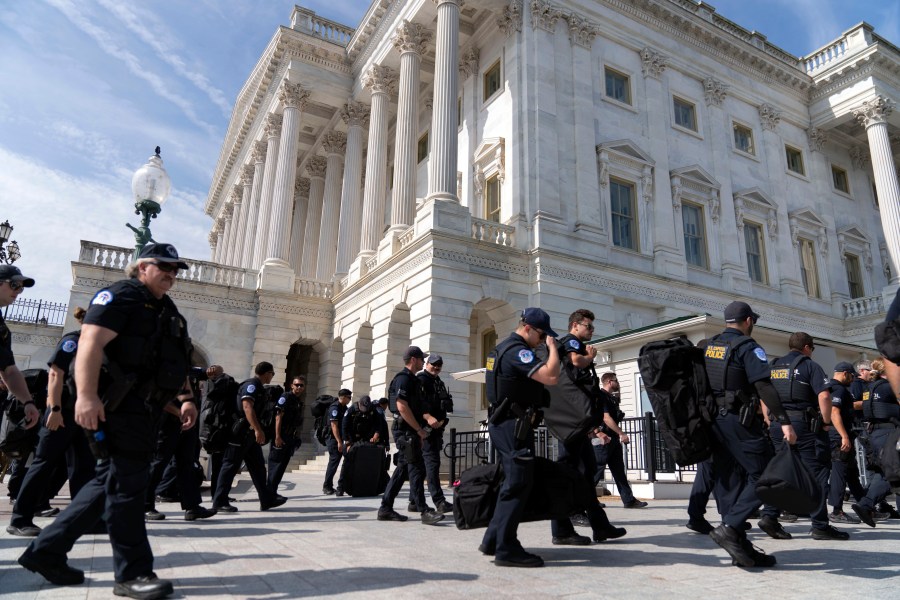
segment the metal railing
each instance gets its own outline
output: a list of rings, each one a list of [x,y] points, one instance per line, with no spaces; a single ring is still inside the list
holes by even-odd
[[[19,298],[12,304],[7,306],[4,312],[4,319],[11,322],[19,322],[59,326],[64,324],[67,312],[67,304],[63,303],[50,302],[39,299]]]

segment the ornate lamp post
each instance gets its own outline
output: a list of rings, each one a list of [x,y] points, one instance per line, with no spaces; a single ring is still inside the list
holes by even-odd
[[[15,240],[7,242],[10,238],[14,227],[7,221],[0,223],[0,262],[7,264],[12,264],[21,257],[20,250]]]
[[[155,155],[149,158],[147,163],[136,171],[132,179],[132,189],[135,201],[135,214],[142,215],[141,227],[137,228],[129,224],[125,224],[135,233],[136,244],[133,259],[137,259],[144,246],[148,243],[153,241],[149,226],[150,220],[157,217],[170,192],[171,182],[164,167],[160,154],[160,147],[156,146]]]

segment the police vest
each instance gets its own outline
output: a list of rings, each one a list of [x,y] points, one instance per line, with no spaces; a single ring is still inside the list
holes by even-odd
[[[862,404],[863,415],[866,420],[878,423],[888,422],[893,418],[895,419],[900,418],[900,405],[897,404],[897,399],[892,390],[888,381],[884,379],[879,379],[870,384],[869,390],[864,393],[864,400]]]
[[[347,411],[346,415],[350,420],[350,428],[348,432],[351,437],[351,441],[362,439],[368,440],[375,433],[377,426],[374,410],[363,412],[356,406],[351,406]]]
[[[816,396],[810,385],[805,385],[797,380],[797,371],[800,365],[810,358],[801,354],[789,362],[783,357],[772,366],[770,378],[773,385],[777,391],[785,410],[804,410],[809,407],[816,406]]]
[[[502,373],[502,364],[504,355],[511,350],[531,349],[522,341],[511,336],[499,344],[494,350],[489,353],[486,364],[486,395],[492,407],[497,408],[507,398],[516,403],[526,407],[540,403],[543,391],[543,385],[529,377],[519,377]]]
[[[423,421],[423,408],[422,403],[424,392],[421,383],[417,377],[411,373],[408,369],[405,369],[397,374],[391,382],[389,389],[389,407],[392,413],[399,416],[399,410],[397,406],[397,401],[400,389],[406,390],[408,396],[404,399],[412,412],[415,420],[421,424]],[[395,427],[406,430],[412,429],[401,416],[394,419]]]
[[[711,388],[717,399],[726,397],[726,408],[731,408],[735,394],[741,391],[747,391],[750,386],[743,365],[733,360],[733,356],[739,347],[746,343],[754,341],[750,337],[742,335],[734,338],[729,341],[719,339],[722,335],[717,335],[708,341],[704,352],[705,366]]]

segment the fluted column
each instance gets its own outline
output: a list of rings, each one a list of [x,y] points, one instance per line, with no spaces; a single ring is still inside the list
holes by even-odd
[[[301,275],[301,264],[304,242],[303,237],[305,226],[308,207],[308,200],[310,192],[310,182],[309,178],[297,177],[294,193],[294,206],[292,218],[292,224],[290,250],[290,264],[296,275]]]
[[[327,161],[323,156],[313,156],[307,162],[306,168],[310,178],[310,189],[303,240],[304,247],[301,262],[301,277],[315,280],[319,246],[319,237],[321,229],[322,211],[324,198]]]
[[[230,197],[226,202],[222,210],[222,215],[224,222],[224,227],[222,239],[223,243],[223,247],[220,256],[220,264],[228,264],[229,248],[232,232],[232,223],[233,207],[232,200]]]
[[[900,187],[890,145],[887,119],[893,110],[896,102],[881,95],[872,100],[864,102],[862,108],[853,111],[857,119],[866,130],[877,192],[883,230],[891,262],[891,284],[900,284]]]
[[[428,197],[457,201],[457,113],[459,34],[459,19],[461,0],[432,0],[438,5],[434,91],[429,167]]]
[[[279,91],[279,99],[284,106],[279,151],[278,163],[273,191],[273,201],[270,217],[271,229],[267,244],[266,260],[273,259],[288,267],[289,249],[290,218],[296,174],[300,121],[310,93],[299,84],[292,84],[285,81]]]
[[[415,216],[418,116],[418,106],[421,56],[432,34],[421,25],[404,20],[391,41],[401,54],[400,61],[399,92],[396,128],[393,195],[391,209],[391,229],[403,229],[412,224]]]
[[[224,229],[225,223],[221,216],[216,222],[216,253],[213,261],[217,263],[222,263],[222,258],[224,246]]]
[[[208,235],[208,240],[211,252],[210,259],[211,262],[216,262],[217,236],[216,231],[211,231]]]
[[[386,187],[387,152],[387,131],[389,95],[396,83],[396,74],[390,69],[383,66],[374,66],[367,74],[363,82],[364,86],[371,89],[372,98],[367,155],[360,251],[360,257],[369,258],[375,254],[381,237]]]
[[[242,186],[234,184],[231,195],[232,205],[231,229],[227,236],[226,253],[224,263],[228,265],[235,265],[240,256],[236,252],[236,247],[238,232],[240,225],[240,216],[242,208]]]
[[[262,141],[254,142],[252,158],[253,162],[253,176],[252,180],[250,202],[247,208],[247,216],[245,228],[245,239],[240,266],[245,269],[255,269],[259,267],[255,262],[254,249],[257,236],[257,226],[259,221],[260,201],[262,191],[267,150],[267,143]]]
[[[330,282],[334,277],[340,210],[343,169],[343,160],[346,149],[346,134],[337,131],[333,131],[326,135],[323,144],[327,162],[324,197],[319,240],[319,250],[316,268],[316,278],[320,281]]]
[[[274,114],[268,114],[265,127],[266,145],[266,155],[259,206],[255,240],[254,245],[252,269],[259,269],[265,258],[270,227],[271,206],[278,160],[282,121],[282,115]]]
[[[348,128],[346,147],[344,176],[343,180],[335,268],[335,279],[341,279],[349,273],[349,266],[354,257],[353,240],[358,240],[362,214],[361,173],[362,169],[363,129],[368,125],[370,113],[368,106],[357,102],[350,102],[342,109],[342,117]]]
[[[240,211],[234,226],[234,254],[232,264],[237,267],[241,267],[244,259],[245,245],[248,236],[247,231],[247,225],[249,206],[251,199],[252,185],[254,170],[253,165],[244,165],[241,170],[241,177],[240,184],[241,192]]]

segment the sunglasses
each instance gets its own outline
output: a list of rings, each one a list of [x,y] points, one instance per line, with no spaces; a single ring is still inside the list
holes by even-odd
[[[543,331],[537,328],[532,327],[533,330],[538,332],[539,334],[539,339],[542,340],[546,339],[547,335],[546,332]]]
[[[148,263],[156,266],[160,270],[167,273],[172,273],[177,272],[179,268],[176,264],[155,261]]]
[[[578,323],[590,331],[594,331],[595,330],[595,326],[591,323]]]
[[[298,384],[294,383],[293,385],[292,383],[292,387],[305,387],[305,384]]]
[[[9,286],[12,291],[18,291],[24,288],[25,287],[23,282],[19,282],[10,280],[6,280],[6,282]]]

